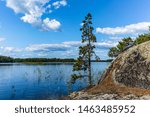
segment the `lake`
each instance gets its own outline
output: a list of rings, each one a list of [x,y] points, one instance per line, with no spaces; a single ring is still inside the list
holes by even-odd
[[[0,100],[34,100],[55,99],[59,99],[64,96],[69,95],[67,94],[71,91],[77,91],[82,89],[86,87],[87,85],[87,79],[81,79],[77,80],[75,84],[70,84],[69,82],[71,78],[72,70],[73,63],[49,63],[42,65],[37,65],[17,64],[13,64],[7,63],[9,64],[0,64]],[[93,82],[96,83],[99,79],[102,73],[106,68],[109,64],[108,62],[93,62],[92,65],[92,74]]]

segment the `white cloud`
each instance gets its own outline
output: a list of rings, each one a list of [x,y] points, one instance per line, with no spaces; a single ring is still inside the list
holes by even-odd
[[[12,47],[4,47],[2,48],[4,52],[8,53],[21,52],[23,50],[18,48]]]
[[[6,6],[10,8],[17,14],[21,14],[24,15],[19,18],[23,21],[23,22],[28,23],[32,25],[37,27],[42,28],[42,30],[48,31],[51,30],[58,30],[59,27],[60,29],[60,22],[55,19],[53,19],[45,18],[43,21],[42,16],[46,13],[51,13],[52,11],[52,5],[55,8],[57,7],[57,9],[61,6],[65,6],[67,5],[67,1],[66,0],[56,1],[57,3],[58,1],[58,6],[55,2],[52,4],[52,3],[49,2],[52,0],[6,0]],[[55,3],[55,5],[53,5],[54,4]]]
[[[147,26],[150,26],[150,22],[142,22],[140,23],[127,25],[123,27],[118,27],[112,28],[108,27],[104,28],[96,28],[96,32],[99,33],[111,35],[124,34],[132,34],[141,33],[145,31],[148,31],[149,27]]]
[[[119,36],[111,36],[113,37],[109,37],[109,39],[118,41],[123,39],[126,38],[130,37],[131,38],[134,40],[138,37],[136,36],[123,36],[125,37],[121,36],[123,37]]]
[[[23,6],[25,5],[23,5],[25,1],[22,1],[20,4],[18,0],[14,1],[15,0],[6,0],[6,6],[12,9],[12,11],[13,9],[15,13],[24,13],[25,11],[24,7]]]
[[[32,24],[35,25],[41,24],[41,19],[37,17],[36,17],[33,15],[29,14],[25,14],[25,16],[21,17],[21,21],[22,20],[26,23]]]
[[[10,47],[6,47],[2,49],[5,51],[3,52],[14,52],[12,51],[16,48]]]
[[[54,19],[50,20],[51,19],[47,18],[43,20],[43,25],[42,25],[44,30],[48,30],[46,31],[53,30],[59,30],[61,25],[62,24],[58,21]]]
[[[67,5],[67,1],[65,0],[60,0],[62,1],[57,1],[52,4],[56,10],[57,9],[60,8],[62,6],[66,6]]]
[[[1,37],[0,38],[0,42],[6,41],[5,40],[5,38]]]
[[[44,52],[55,51],[63,51],[67,50],[70,46],[63,44],[34,44],[32,45],[31,45],[25,48],[26,51],[33,52],[41,52],[44,51],[42,52],[46,51]]]
[[[51,4],[49,4],[49,6],[48,4],[46,8],[48,8],[46,9],[51,8]]]
[[[75,46],[80,46],[82,43],[79,41],[66,41],[68,42],[63,42],[64,45]]]
[[[75,49],[79,47],[81,44],[82,46],[82,43],[78,41],[70,41],[66,42],[63,42],[59,44],[34,44],[29,46],[25,48],[25,51],[32,52],[43,52],[58,51],[68,51],[68,50],[70,51],[71,49]],[[95,43],[96,47],[98,48],[105,49],[116,46],[117,44],[117,42],[108,41],[106,42],[99,42]]]
[[[63,6],[66,6],[67,5],[67,1],[66,0],[62,0],[61,2],[60,0],[60,4]]]
[[[100,42],[97,42],[95,43],[96,47],[100,47],[106,49],[104,48],[108,48],[116,46],[118,42],[113,42],[115,41],[111,42],[113,41],[104,41]],[[63,42],[64,45],[67,45],[73,47],[78,47],[82,45],[83,44],[79,41],[69,41],[67,42]]]
[[[22,1],[18,0],[6,0],[6,6],[12,9],[12,11],[13,9],[15,13],[24,13],[22,14],[26,13],[37,16],[41,16],[42,14],[45,10],[45,8],[43,6],[51,0],[20,0]]]
[[[111,37],[109,37],[109,39],[116,40],[120,40],[124,38],[125,37],[113,36]]]
[[[70,58],[79,56],[78,55],[78,51],[79,53],[78,47],[82,45],[83,44],[79,41],[69,41],[60,43],[52,44],[34,44],[27,46],[23,48],[10,47],[6,47],[0,46],[0,51],[2,55],[16,57],[59,57],[63,58],[68,57]],[[95,43],[96,47],[95,51],[100,53],[96,53],[99,54],[102,52],[100,51],[107,51],[108,49],[109,48],[114,46],[118,43],[116,43],[112,41],[102,41],[104,42],[99,42]],[[106,52],[105,54],[107,54]]]
[[[38,56],[41,57],[47,57],[49,55],[44,53],[39,53]]]
[[[108,41],[106,42],[99,42],[95,43],[95,46],[100,48],[104,49],[108,48],[107,49],[115,46],[119,43],[117,42]]]

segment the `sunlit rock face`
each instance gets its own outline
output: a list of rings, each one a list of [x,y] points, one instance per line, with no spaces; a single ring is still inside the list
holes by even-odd
[[[150,89],[150,41],[149,41],[147,42],[146,42],[137,46],[135,46],[121,53],[113,62],[105,72],[102,76],[100,82],[98,83],[102,83],[101,82],[109,77],[110,77],[113,79],[114,83],[127,86],[134,87],[149,89]]]
[[[132,47],[119,54],[119,55],[109,66],[102,75],[99,81],[98,85],[95,86],[87,90],[84,90],[79,92],[75,92],[70,95],[69,96],[70,99],[84,99],[91,100],[89,99],[96,100],[121,100],[119,99],[128,100],[132,100],[137,99],[146,100],[146,99],[150,100],[150,52],[150,41]]]

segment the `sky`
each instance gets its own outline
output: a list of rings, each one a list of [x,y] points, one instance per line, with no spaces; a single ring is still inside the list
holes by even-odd
[[[16,58],[29,58],[33,57],[44,58],[74,58],[78,57],[78,48],[81,44],[81,34],[80,30],[82,21],[86,15],[90,12],[93,18],[92,20],[94,29],[94,33],[97,38],[97,43],[95,43],[96,47],[95,51],[101,59],[106,59],[110,58],[107,55],[109,48],[116,46],[118,42],[123,38],[131,36],[134,39],[140,34],[148,32],[148,26],[150,26],[150,0],[0,0],[0,55],[6,56],[10,56]]]

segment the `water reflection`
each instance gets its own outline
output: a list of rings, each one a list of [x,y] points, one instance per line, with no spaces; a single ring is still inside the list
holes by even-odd
[[[87,86],[87,79],[79,79],[74,85],[70,84],[70,76],[72,73],[72,63],[51,63],[53,64],[47,63],[49,64],[41,65],[35,65],[15,64],[0,64],[0,99],[27,99],[25,100],[32,99],[58,99],[61,97],[66,95],[72,91],[77,91]],[[92,63],[93,75],[92,73],[93,80],[96,84],[100,76],[103,71],[108,65],[110,63]]]
[[[12,95],[11,93],[11,99],[15,99],[16,94],[16,90],[14,85],[13,84],[11,88],[12,92],[11,90]]]

